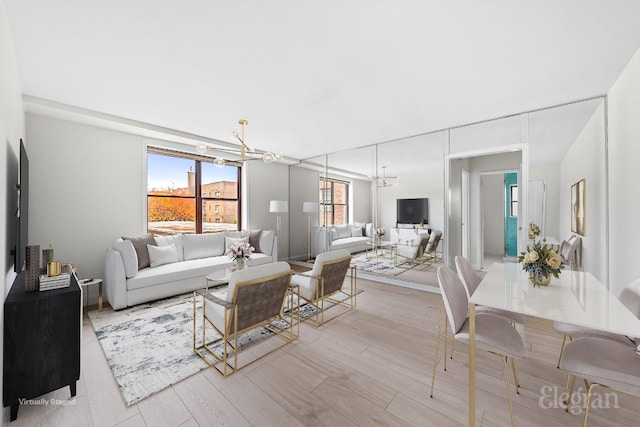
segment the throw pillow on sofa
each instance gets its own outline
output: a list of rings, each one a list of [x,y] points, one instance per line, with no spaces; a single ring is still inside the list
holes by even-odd
[[[168,246],[171,244],[175,245],[178,258],[178,261],[184,261],[184,256],[182,240],[183,236],[180,234],[175,235],[165,236],[155,236],[157,246]]]
[[[349,224],[345,224],[341,225],[335,225],[334,228],[336,230],[338,239],[343,238],[347,238],[351,237],[351,233]]]
[[[255,230],[251,230],[243,231],[243,237],[247,237],[249,238],[248,243],[249,241],[250,246],[254,247],[256,253],[257,252],[262,252],[261,248],[260,247],[260,239],[262,231],[262,229],[259,229]]]
[[[174,263],[178,262],[178,257],[177,252],[176,245],[173,243],[167,246],[159,246],[147,245],[150,261],[150,266],[151,268],[166,264]]]
[[[238,244],[249,243],[249,237],[243,237],[237,238],[225,236],[225,254],[228,254],[229,251],[233,246]]]
[[[358,226],[355,226],[351,228],[351,236],[354,237],[363,237],[363,231],[362,227]]]
[[[135,249],[138,261],[138,270],[145,268],[150,266],[150,262],[149,257],[147,246],[148,245],[156,246],[156,242],[154,236],[150,234],[146,234],[146,235],[139,237],[132,238],[128,237],[123,237],[123,240],[130,240],[132,243]]]

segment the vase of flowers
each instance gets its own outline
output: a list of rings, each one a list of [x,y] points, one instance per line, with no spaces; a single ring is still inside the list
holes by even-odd
[[[560,254],[549,246],[544,242],[536,242],[518,257],[518,262],[522,263],[523,270],[529,273],[529,277],[534,287],[545,286],[549,284],[552,276],[558,278],[563,266]]]
[[[237,270],[242,270],[245,266],[245,262],[249,260],[251,255],[255,249],[249,243],[245,242],[235,242],[227,251],[226,253],[235,263]]]
[[[540,233],[540,229],[538,225],[534,223],[530,223],[529,226],[528,231],[529,239],[533,241]]]
[[[383,228],[377,228],[375,231],[376,240],[377,244],[380,244],[384,235],[385,235],[385,229]]]

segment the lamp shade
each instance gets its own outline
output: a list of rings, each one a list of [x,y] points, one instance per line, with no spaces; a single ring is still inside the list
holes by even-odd
[[[306,213],[314,213],[319,211],[319,207],[317,202],[303,202],[303,212]]]
[[[271,200],[270,202],[270,206],[269,211],[273,213],[277,213],[288,212],[288,201],[278,200]]]

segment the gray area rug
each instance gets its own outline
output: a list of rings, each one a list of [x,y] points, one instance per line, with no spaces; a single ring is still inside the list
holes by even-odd
[[[194,353],[192,340],[193,328],[193,294],[190,293],[117,311],[108,308],[101,311],[92,311],[88,312],[92,325],[127,406],[133,405],[143,399],[210,366]],[[257,328],[239,336],[239,348],[243,349],[271,337],[273,333],[264,328]],[[301,317],[307,317],[315,314],[315,309],[309,305],[301,307]],[[223,297],[227,289],[223,287],[213,293]],[[198,297],[196,307],[199,314],[201,310],[201,298]],[[198,329],[202,317],[196,314]],[[221,354],[222,343],[214,347]]]

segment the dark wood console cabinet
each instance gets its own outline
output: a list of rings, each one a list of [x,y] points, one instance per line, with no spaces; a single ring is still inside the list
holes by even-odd
[[[68,385],[72,396],[76,396],[76,383],[80,375],[81,292],[76,280],[72,275],[70,287],[46,291],[25,292],[25,272],[21,272],[16,279],[4,303],[4,369],[3,394],[4,406],[11,406],[11,421],[16,420],[20,399],[32,399]]]

